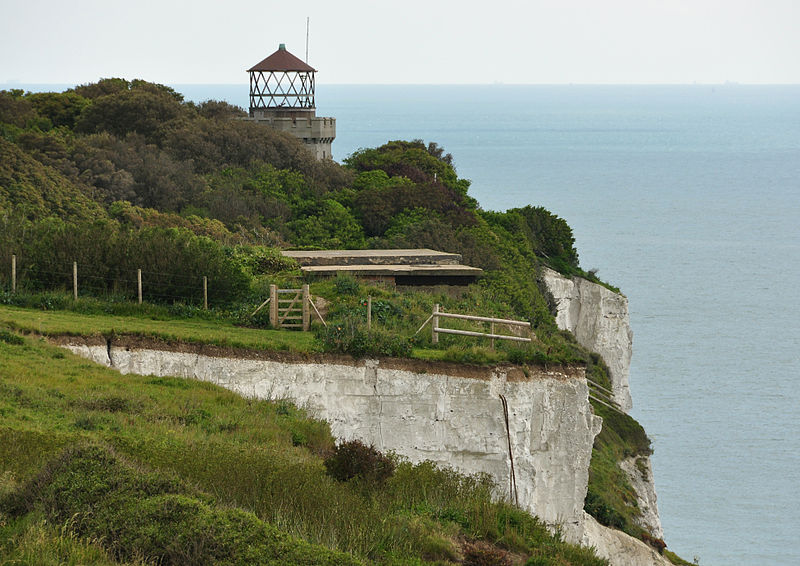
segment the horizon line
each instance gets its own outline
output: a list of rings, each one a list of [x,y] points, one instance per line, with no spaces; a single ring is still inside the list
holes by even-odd
[[[632,82],[607,83],[599,82],[553,82],[531,83],[492,82],[484,83],[318,83],[317,86],[599,86],[753,86],[800,86],[800,82],[791,83],[745,82],[732,81],[716,82],[695,82],[644,82],[640,83]],[[111,77],[102,77],[92,82],[31,82],[16,80],[0,81],[0,86],[76,86],[87,84],[92,84]],[[239,82],[173,82],[165,83],[144,79],[137,79],[156,84],[198,86],[208,85],[223,86],[248,86],[247,81]],[[136,79],[123,79],[127,80],[138,80]]]

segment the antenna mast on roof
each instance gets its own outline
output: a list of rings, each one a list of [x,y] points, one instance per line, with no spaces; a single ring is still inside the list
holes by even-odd
[[[307,24],[306,45],[306,51],[305,62],[308,63],[308,56],[309,36],[309,25],[310,17],[307,17]]]

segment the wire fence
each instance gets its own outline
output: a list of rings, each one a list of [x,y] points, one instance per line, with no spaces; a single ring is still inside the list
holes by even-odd
[[[213,290],[214,281],[206,275],[158,271],[144,268],[126,269],[104,266],[111,275],[100,275],[89,266],[84,270],[76,261],[69,264],[46,261],[38,261],[25,265],[18,261],[16,255],[12,255],[10,268],[0,270],[0,286],[7,292],[13,293],[24,292],[31,293],[53,291],[67,292],[71,290],[74,298],[87,295],[96,296],[113,296],[134,301],[165,302],[177,302],[201,305],[208,309],[209,290]]]

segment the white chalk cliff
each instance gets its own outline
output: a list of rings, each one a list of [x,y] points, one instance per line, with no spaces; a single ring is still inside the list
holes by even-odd
[[[559,328],[569,330],[575,337],[579,344],[601,356],[609,369],[614,400],[621,409],[626,412],[633,406],[629,386],[629,376],[633,335],[630,328],[627,298],[602,286],[579,277],[568,278],[553,270],[543,267],[541,276],[557,304],[556,322]]]
[[[637,496],[637,502],[640,513],[637,523],[656,538],[663,539],[664,535],[657,507],[657,499],[654,485],[651,459],[647,456],[629,457],[620,462],[620,467],[626,474]]]
[[[632,406],[629,382],[630,363],[632,355],[632,333],[629,319],[627,298],[600,285],[579,277],[566,277],[551,269],[542,267],[541,277],[557,304],[556,323],[560,329],[569,330],[581,345],[599,354],[609,368],[613,397],[621,410],[628,411]],[[635,566],[651,564],[670,564],[663,557],[654,552],[652,548],[622,532],[604,527],[591,518],[586,523],[583,544],[596,547],[600,555],[610,559],[613,566]],[[647,455],[623,460],[619,466],[626,474],[637,496],[637,504],[640,512],[636,522],[656,538],[663,539],[663,530],[658,512],[651,460]]]
[[[653,548],[643,542],[620,531],[603,526],[587,513],[584,522],[584,533],[581,544],[593,547],[599,556],[607,558],[612,566],[672,566],[671,562]]]

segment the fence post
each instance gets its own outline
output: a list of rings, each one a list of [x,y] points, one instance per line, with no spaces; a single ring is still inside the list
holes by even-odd
[[[309,285],[305,283],[302,287],[302,327],[303,331],[308,331],[310,328],[310,314],[309,301],[310,303]]]
[[[494,335],[495,333],[495,323],[491,321],[490,326],[490,334]],[[490,349],[494,351],[495,345],[495,339],[496,338],[492,337],[490,343]]]
[[[16,255],[12,253],[11,274],[11,290],[14,294],[16,290]]]
[[[438,326],[439,318],[437,315],[439,311],[439,303],[435,304],[433,309],[432,324],[432,344],[438,344]]]
[[[270,308],[269,315],[270,323],[271,327],[277,329],[278,327],[278,299],[277,286],[271,283],[270,288]]]
[[[141,305],[143,301],[142,296],[142,271],[141,269],[137,269],[137,286],[138,304]]]
[[[208,310],[208,295],[207,276],[203,276],[203,298],[204,310]]]
[[[367,301],[367,325],[368,331],[371,331],[372,313],[372,299],[371,295],[369,295]]]
[[[77,268],[77,263],[75,260],[73,263],[73,299],[77,301],[78,295],[78,291]]]

